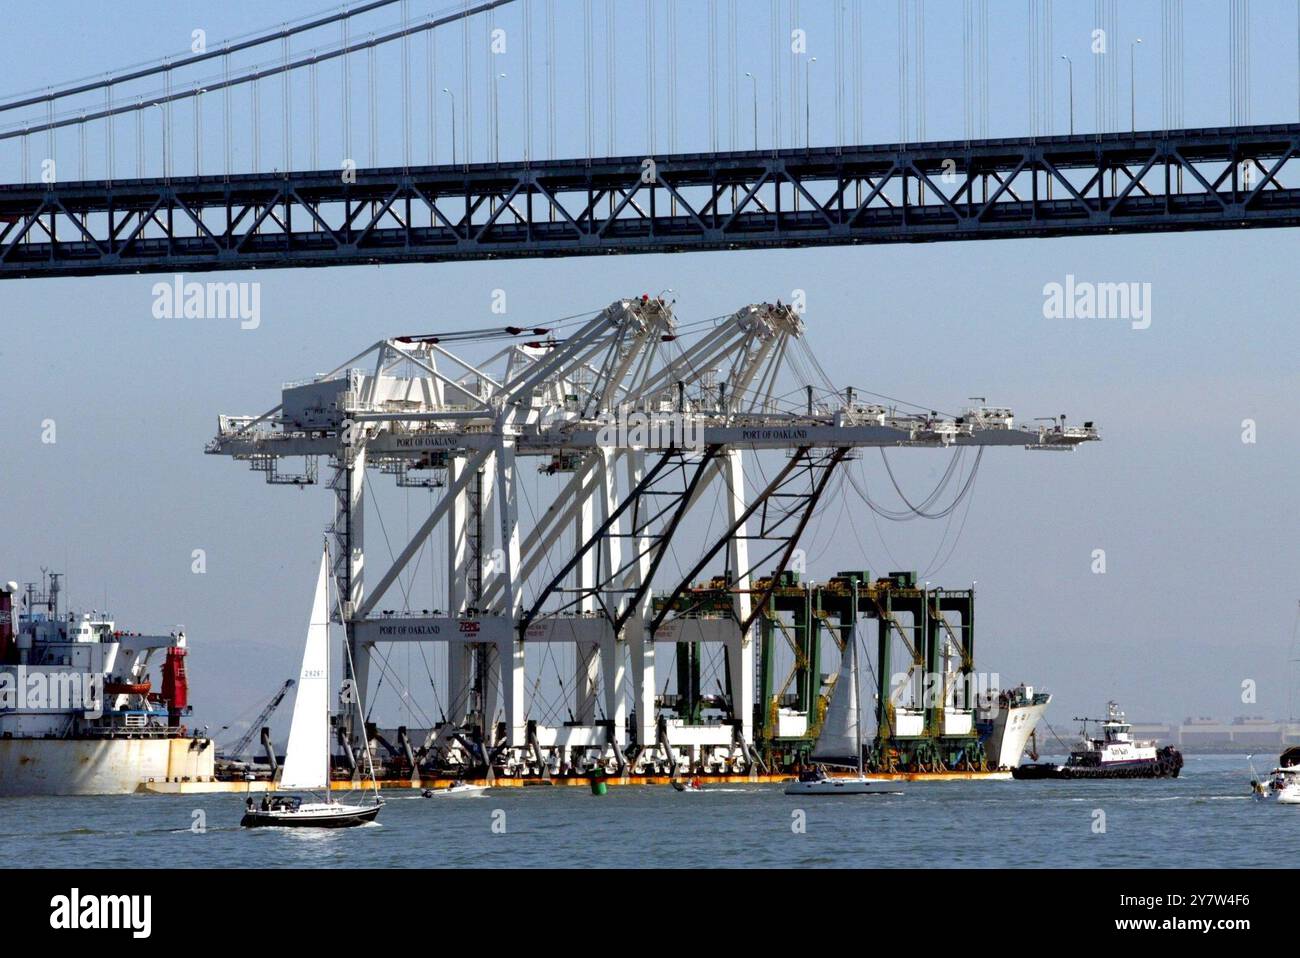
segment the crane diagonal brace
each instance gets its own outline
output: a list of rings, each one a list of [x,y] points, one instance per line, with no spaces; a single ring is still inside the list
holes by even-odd
[[[778,565],[773,571],[766,584],[752,602],[750,614],[739,624],[742,634],[747,632],[758,612],[765,606],[781,575],[786,569],[798,542],[834,470],[850,453],[848,446],[835,449],[825,464],[822,472],[801,513],[796,529],[790,534]]]
[[[751,517],[779,492],[797,467],[807,464],[817,468],[811,461],[811,447],[803,446],[797,448],[786,464],[725,531],[715,539],[711,547],[703,553],[694,566],[682,577],[650,624],[651,634],[658,628],[690,584],[737,533]],[[802,510],[803,516],[791,536],[783,537],[784,547],[780,568],[784,570],[798,538],[834,466],[850,452],[847,448],[837,448],[823,465],[824,473],[815,483]],[[748,628],[765,601],[766,596],[754,604],[742,627],[742,631]]]
[[[558,590],[565,579],[585,556],[605,539],[624,513],[639,501],[642,495],[651,488],[663,472],[673,463],[681,459],[682,451],[677,449],[667,449],[640,481],[594,531],[586,541],[580,544],[570,559],[537,595],[528,611],[522,616],[517,629],[522,640],[528,627],[539,615],[545,602]],[[716,452],[716,447],[707,447],[705,455],[709,460]],[[597,583],[597,588],[608,583]]]
[[[667,544],[674,534],[681,519],[689,509],[702,479],[708,472],[721,447],[717,446],[708,446],[694,474],[679,500],[670,519],[662,533],[657,544],[647,573],[639,583],[631,599],[617,617],[614,624],[614,628],[616,635],[634,613],[643,597],[650,588],[657,570],[667,550]]]

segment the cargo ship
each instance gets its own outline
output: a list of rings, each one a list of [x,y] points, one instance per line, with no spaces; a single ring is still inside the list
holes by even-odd
[[[213,780],[215,747],[210,739],[190,733],[183,721],[191,713],[185,664],[187,641],[183,630],[160,636],[120,631],[112,619],[99,612],[74,613],[60,609],[61,574],[42,573],[42,582],[29,584],[21,594],[16,582],[0,583],[0,796],[129,794],[152,782],[196,782]],[[156,688],[150,671],[157,664],[159,682]]]
[[[1051,694],[1023,684],[1015,688],[1001,691],[991,709],[980,711],[976,725],[983,739],[988,765],[996,769],[1014,769],[1020,766],[1030,739],[1051,700]]]
[[[1072,751],[1065,764],[1036,763],[1019,766],[1013,773],[1015,779],[1089,779],[1178,777],[1183,764],[1181,753],[1172,746],[1157,748],[1155,742],[1134,740],[1131,736],[1131,726],[1114,701],[1108,703],[1106,719],[1077,719],[1083,723],[1080,747]],[[1088,723],[1098,724],[1101,730],[1100,737],[1089,736]]]

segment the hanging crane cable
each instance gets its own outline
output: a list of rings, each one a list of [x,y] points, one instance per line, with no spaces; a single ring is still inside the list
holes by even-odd
[[[929,511],[956,474],[962,450],[958,450],[936,486],[920,503],[913,504],[902,491],[881,448],[881,455],[895,490],[908,508],[904,510],[889,509],[871,498],[866,487],[865,475],[859,480],[851,471],[846,473],[849,483],[860,499],[876,514],[892,521],[910,521],[916,518],[946,518],[969,494],[978,471],[983,449],[978,452],[975,461],[952,502],[938,511]]]
[[[928,506],[933,504],[934,499],[930,498],[918,506],[911,503],[904,494],[895,477],[883,448],[880,448],[880,455],[895,491],[912,512],[927,518],[945,518],[965,498],[975,478],[983,452],[982,447],[977,453],[976,460],[963,486],[951,504],[939,512],[931,513],[924,511]],[[962,457],[964,450],[958,450],[945,474],[938,491],[947,485],[956,465]]]

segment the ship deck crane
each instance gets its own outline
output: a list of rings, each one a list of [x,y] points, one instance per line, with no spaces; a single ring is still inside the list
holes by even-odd
[[[236,742],[222,753],[224,758],[237,759],[245,753],[254,738],[269,719],[282,702],[289,691],[296,683],[294,679],[289,679],[279,688]]]

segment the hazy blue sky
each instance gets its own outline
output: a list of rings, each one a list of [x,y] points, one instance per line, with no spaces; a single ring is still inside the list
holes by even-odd
[[[493,324],[491,290],[508,290],[512,321],[531,326],[645,291],[672,288],[686,322],[807,289],[809,340],[833,379],[950,410],[976,394],[1014,407],[1023,418],[1061,413],[1099,422],[1105,440],[1068,456],[988,452],[959,542],[935,582],[979,585],[979,665],[1010,682],[1026,680],[1056,691],[1054,725],[1117,697],[1135,718],[1287,713],[1288,645],[1300,590],[1300,532],[1295,493],[1300,431],[1297,232],[1289,230],[1155,236],[247,273],[228,278],[261,282],[262,326],[250,332],[224,320],[153,320],[152,276],[0,282],[4,392],[0,577],[31,580],[43,565],[66,569],[74,603],[98,607],[106,590],[120,623],[147,631],[185,623],[192,640],[191,674],[200,722],[215,727],[255,707],[297,666],[320,533],[333,507],[327,491],[272,489],[231,461],[202,456],[218,412],[259,412],[277,403],[280,383],[323,371],[380,337],[405,331]],[[12,92],[178,52],[202,26],[210,41],[273,24],[265,4],[132,0],[104,15],[99,5],[50,0],[5,4],[6,86]],[[833,508],[810,533],[815,575],[843,568],[926,568],[941,542],[945,523],[886,524],[849,501],[861,546]],[[1295,3],[1255,3],[1253,122],[1296,121]],[[1226,4],[1187,3],[1187,125],[1226,123]],[[1045,320],[1042,286],[1066,278],[1151,283],[1152,324],[1143,331],[1117,320]],[[991,134],[1026,133],[1023,4],[994,2]],[[928,127],[934,137],[961,134],[961,76],[960,3],[931,2]],[[898,125],[892,4],[868,3],[888,18],[867,57],[880,82],[867,99],[867,140],[893,140]],[[1056,45],[1085,59],[1087,19],[1057,3]],[[1122,3],[1121,34],[1159,37],[1158,2]],[[944,452],[894,452],[916,489],[943,468]],[[682,67],[682,144],[702,134],[700,92],[690,93]],[[408,521],[403,497],[383,492],[387,528],[396,543]],[[1140,51],[1139,82],[1160,90],[1158,49]],[[644,117],[630,105],[624,153],[644,149]],[[581,114],[569,116],[559,152],[582,152]],[[387,99],[385,142],[400,152],[400,106]],[[564,101],[580,103],[580,68],[560,73]],[[281,20],[322,9],[321,0],[278,3]],[[1092,81],[1076,73],[1077,110],[1091,117]],[[278,113],[268,113],[265,156],[278,149]],[[0,145],[0,179],[15,179],[17,158]],[[645,47],[632,25],[618,42],[630,57]],[[1258,681],[1258,705],[1240,703],[1242,680]],[[190,573],[193,549],[207,550],[207,574]],[[1092,550],[1106,549],[1108,573],[1091,573]],[[41,444],[41,422],[56,420],[58,443]],[[1258,421],[1258,443],[1241,442],[1244,418]],[[119,147],[119,174],[130,174],[134,146]],[[874,453],[863,461],[878,490],[884,477]],[[503,103],[503,128],[519,135],[518,117]],[[1161,116],[1156,96],[1144,103],[1149,126]],[[810,27],[812,54],[832,42]],[[383,538],[371,524],[372,558],[382,554]],[[174,133],[179,154],[192,136],[186,126]],[[535,139],[544,141],[544,107],[538,106]],[[1119,79],[1127,119],[1127,58]],[[1055,78],[1062,129],[1064,78]],[[75,162],[75,138],[58,147]],[[692,21],[682,4],[679,31]]]

